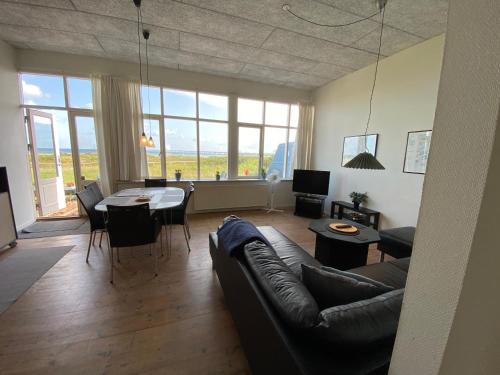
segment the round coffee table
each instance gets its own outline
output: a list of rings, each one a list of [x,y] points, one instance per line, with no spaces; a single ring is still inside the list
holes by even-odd
[[[379,233],[372,228],[347,220],[339,220],[326,218],[312,221],[309,226],[309,230],[313,231],[316,235],[315,258],[321,263],[326,266],[333,267],[341,270],[345,270],[366,265],[369,245],[380,241]],[[359,230],[359,234],[353,235],[337,233],[328,228],[330,223],[342,223],[356,226]]]

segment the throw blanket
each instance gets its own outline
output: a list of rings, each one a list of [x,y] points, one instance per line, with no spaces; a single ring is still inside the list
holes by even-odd
[[[237,252],[242,250],[246,244],[259,240],[271,247],[269,242],[253,224],[239,218],[232,218],[229,220],[225,220],[223,225],[217,230],[218,239],[219,243],[228,255],[232,256],[236,255]]]

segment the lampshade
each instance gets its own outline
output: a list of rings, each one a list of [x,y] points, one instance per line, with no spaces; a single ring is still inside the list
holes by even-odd
[[[148,144],[148,138],[146,136],[145,132],[143,132],[140,139],[140,144],[143,146],[147,146]]]
[[[147,140],[147,146],[150,147],[155,147],[155,144],[153,139],[150,135],[148,142]]]
[[[359,154],[343,166],[346,168],[360,169],[383,170],[385,169],[383,165],[371,154],[367,152],[364,152]]]

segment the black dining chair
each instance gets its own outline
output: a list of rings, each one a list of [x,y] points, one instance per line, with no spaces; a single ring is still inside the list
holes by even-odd
[[[106,232],[106,227],[103,215],[102,213],[95,210],[96,203],[97,205],[102,199],[95,195],[92,189],[85,189],[81,191],[76,193],[78,199],[80,203],[84,209],[88,217],[90,224],[90,234],[87,254],[86,259],[87,264],[89,260],[90,246],[95,243],[95,239],[97,232],[101,232],[101,237],[99,243],[99,247],[101,247],[102,237],[103,232]]]
[[[194,185],[191,181],[184,188],[185,195],[182,203],[180,206],[165,210],[165,214],[160,214],[160,218],[163,225],[182,225],[189,253],[191,251],[189,241],[191,237],[189,223],[187,213],[187,209],[190,199],[195,191]]]
[[[94,194],[94,195],[99,202],[103,200],[104,198],[104,197],[98,184],[96,183],[98,182],[93,182],[89,184],[84,186],[86,190],[87,189],[90,189]]]
[[[155,179],[145,179],[145,187],[167,187],[167,179],[159,178]]]
[[[150,244],[150,253],[152,253],[153,244],[156,243],[158,236],[161,231],[161,224],[157,216],[150,211],[149,203],[131,206],[119,206],[107,205],[107,217],[106,224],[111,266],[111,276],[110,280],[113,284],[113,270],[114,266],[113,255],[113,249],[116,248],[118,262],[120,262],[119,252],[119,248],[124,247],[131,247]],[[155,277],[158,273],[158,252],[155,247],[155,260],[154,271]]]

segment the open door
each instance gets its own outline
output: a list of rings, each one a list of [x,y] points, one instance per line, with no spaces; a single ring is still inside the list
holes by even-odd
[[[66,206],[58,141],[57,131],[51,114],[31,109],[27,111],[28,115],[28,130],[30,141],[30,145],[35,186],[36,205],[39,212],[39,216],[45,216]]]

